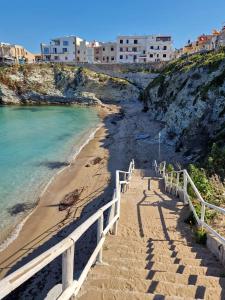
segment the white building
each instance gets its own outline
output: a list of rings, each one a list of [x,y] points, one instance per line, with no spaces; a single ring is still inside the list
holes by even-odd
[[[171,59],[173,55],[172,39],[171,36],[154,35],[150,35],[138,36],[117,36],[117,63],[131,63],[138,62],[136,63],[167,61]]]
[[[50,44],[41,44],[41,52],[43,60],[47,61],[60,62],[76,62],[77,60],[77,52],[81,42],[84,41],[80,38],[75,36],[66,36],[57,38],[51,40]]]
[[[101,53],[100,58],[101,63],[109,63],[111,64],[116,62],[117,58],[117,44],[114,42],[107,42],[105,43],[101,43],[101,47],[100,52]]]

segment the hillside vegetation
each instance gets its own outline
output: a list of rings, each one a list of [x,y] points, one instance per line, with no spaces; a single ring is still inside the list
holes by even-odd
[[[151,118],[164,122],[164,128],[161,133],[165,143],[169,143],[175,147],[175,151],[183,153],[187,163],[186,166],[198,189],[205,200],[216,205],[225,205],[224,187],[225,171],[225,48],[219,51],[192,55],[188,57],[175,60],[168,64],[160,73],[147,87],[141,95],[141,100],[143,101],[144,111],[149,111]],[[215,213],[209,212],[207,216],[209,222],[215,221]],[[200,213],[200,205],[196,203],[197,212]]]

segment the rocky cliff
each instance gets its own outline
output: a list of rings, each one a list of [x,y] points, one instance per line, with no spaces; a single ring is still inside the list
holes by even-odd
[[[161,71],[160,75],[151,82],[141,95],[141,99],[144,103],[144,111],[148,111],[152,118],[164,122],[164,128],[162,131],[162,137],[168,142],[175,145],[177,151],[183,151],[190,160],[199,159],[202,155],[209,150],[208,143],[216,142],[221,143],[224,147],[225,127],[225,50],[223,49],[218,52],[196,54],[186,58],[181,58],[170,63]]]
[[[139,94],[139,89],[132,83],[124,79],[117,78],[104,74],[95,72],[82,67],[78,67],[62,65],[39,64],[41,65],[32,65],[16,66],[4,68],[0,68],[0,104],[29,103],[64,103],[69,104],[73,103],[90,104],[107,103],[117,103],[124,100],[133,100],[138,98]]]

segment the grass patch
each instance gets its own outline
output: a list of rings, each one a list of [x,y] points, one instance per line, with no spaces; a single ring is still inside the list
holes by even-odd
[[[207,234],[205,230],[201,228],[197,228],[195,232],[195,238],[197,243],[199,244],[206,245],[207,238]]]

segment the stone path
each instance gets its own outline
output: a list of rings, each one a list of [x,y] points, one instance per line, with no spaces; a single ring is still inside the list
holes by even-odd
[[[162,181],[158,178],[154,178],[154,174],[146,170],[135,170],[129,189],[126,193],[122,194],[120,223],[117,236],[108,236],[104,245],[103,256],[105,265],[94,266],[90,272],[87,279],[78,295],[78,300],[122,300],[169,299],[173,300],[184,299],[225,299],[225,273],[223,267],[205,247],[196,243],[192,236],[190,228],[183,221],[189,210],[183,204],[163,193]]]

